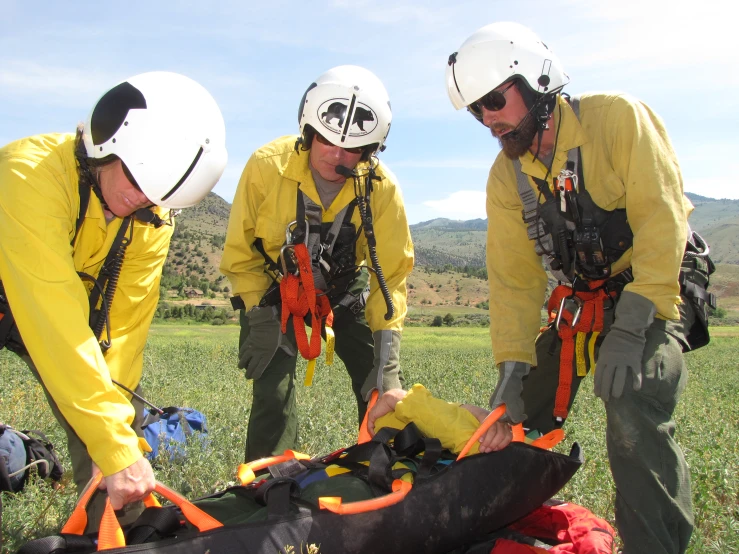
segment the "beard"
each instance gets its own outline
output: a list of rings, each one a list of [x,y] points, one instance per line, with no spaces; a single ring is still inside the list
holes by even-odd
[[[494,127],[490,130],[494,137],[498,138],[499,143],[504,153],[509,159],[514,160],[525,154],[531,146],[538,130],[537,126],[533,117],[528,113],[514,130],[500,137],[496,136],[495,132],[511,128],[510,126],[503,125],[499,127]]]

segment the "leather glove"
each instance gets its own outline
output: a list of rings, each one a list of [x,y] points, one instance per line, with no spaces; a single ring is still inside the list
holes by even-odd
[[[525,407],[521,396],[523,388],[522,380],[530,371],[530,364],[524,362],[514,361],[507,361],[498,364],[499,375],[499,379],[495,389],[490,399],[490,406],[493,410],[501,404],[505,403],[506,407],[506,412],[500,420],[512,424],[516,424],[525,421],[527,416],[524,412]]]
[[[289,356],[296,356],[295,348],[286,335],[281,332],[279,313],[276,306],[266,306],[264,307],[255,307],[245,313],[242,322],[242,336],[246,335],[241,342],[239,352],[239,359],[238,368],[246,370],[246,379],[258,379],[271,361],[279,348],[283,349]]]
[[[399,355],[401,335],[400,331],[386,330],[373,332],[374,348],[374,355],[373,368],[363,384],[361,394],[365,401],[369,401],[372,391],[376,389],[382,393],[391,389],[401,389],[403,382],[399,361]]]
[[[615,319],[600,348],[594,378],[594,393],[606,402],[611,398],[618,398],[622,396],[627,376],[630,371],[633,376],[633,388],[636,392],[642,388],[642,361],[646,340],[646,333],[653,321],[656,314],[656,308],[653,302],[638,294],[624,291],[615,309]]]

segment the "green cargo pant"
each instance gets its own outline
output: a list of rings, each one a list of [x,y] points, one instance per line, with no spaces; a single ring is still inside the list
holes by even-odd
[[[634,392],[630,373],[621,398],[613,398],[605,404],[607,420],[606,439],[609,461],[616,488],[615,512],[617,529],[624,544],[624,554],[675,554],[685,552],[693,529],[693,521],[689,468],[674,437],[675,428],[673,413],[680,395],[687,384],[687,370],[683,357],[681,343],[695,316],[690,302],[683,298],[680,321],[655,320],[647,332],[643,363],[643,378],[641,390]],[[551,327],[538,337],[536,347],[538,364],[524,381],[523,398],[527,416],[524,426],[545,433],[562,424],[554,419],[553,412],[559,377],[561,341]],[[578,388],[583,378],[578,376],[573,360],[571,392],[568,407],[572,406]],[[614,309],[605,311],[604,330],[596,344],[595,355],[613,320]]]
[[[282,348],[278,348],[272,359],[260,377],[253,381],[253,399],[247,431],[245,458],[247,462],[264,457],[281,454],[287,449],[295,449],[298,439],[298,419],[295,380],[297,358],[286,353]],[[350,378],[358,410],[358,420],[360,424],[368,407],[361,395],[361,388],[373,368],[374,344],[371,331],[366,321],[363,308],[356,314],[344,306],[333,306],[334,320],[332,327],[335,335],[335,353],[344,363]],[[249,332],[248,320],[241,309],[241,324],[240,345],[245,342]],[[297,351],[292,322],[288,322],[286,336]],[[364,283],[359,283],[361,292]]]
[[[72,465],[73,479],[79,495],[81,493],[92,477],[92,461],[87,451],[87,447],[67,421],[46,388],[34,364],[28,355],[20,356],[29,367],[37,380],[41,385],[50,408],[57,421],[66,434],[68,450]],[[102,494],[95,494],[87,507],[88,521],[86,532],[94,532],[98,530],[100,520],[104,511],[106,495]],[[116,512],[121,525],[125,525],[136,520],[144,508],[143,502],[134,502]],[[136,412],[132,427],[138,436],[143,437],[141,426],[143,419],[143,404],[134,397],[131,402]],[[138,385],[134,392],[141,395],[141,389]]]

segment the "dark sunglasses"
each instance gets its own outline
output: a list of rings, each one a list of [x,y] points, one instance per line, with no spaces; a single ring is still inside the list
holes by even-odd
[[[331,142],[319,133],[315,133],[316,138],[321,144],[329,146],[336,146]],[[361,154],[364,150],[365,147],[355,147],[353,148],[342,148],[347,152],[353,154]]]
[[[502,90],[492,90],[468,106],[469,111],[478,118],[482,118],[482,107],[490,111],[499,111],[505,107],[506,103],[505,93],[516,84],[513,80],[509,85]]]

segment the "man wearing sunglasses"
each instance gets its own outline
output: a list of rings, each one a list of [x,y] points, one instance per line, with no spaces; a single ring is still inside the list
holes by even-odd
[[[487,186],[488,241],[487,246],[492,344],[500,377],[489,406],[506,405],[506,420],[542,434],[563,425],[582,379],[595,368],[594,391],[604,402],[607,418],[606,443],[616,490],[616,522],[627,554],[685,552],[693,527],[689,470],[674,436],[673,412],[688,377],[682,352],[708,342],[705,324],[710,260],[688,238],[687,218],[693,207],[684,196],[680,169],[662,121],[642,102],[623,94],[589,94],[569,99],[560,93],[569,80],[558,59],[532,31],[516,23],[496,23],[477,30],[448,60],[447,89],[454,107],[467,109],[499,142],[502,149],[491,170]],[[549,325],[539,334],[547,281],[541,258],[558,283],[548,303]],[[684,259],[686,249],[700,252]],[[483,452],[492,438],[484,437]]]
[[[0,149],[0,343],[22,357],[42,385],[52,411],[66,434],[75,485],[80,493],[94,473],[101,472],[113,509],[130,508],[155,488],[153,470],[141,452],[149,450],[140,430],[141,404],[135,410],[130,396],[113,382],[135,390],[139,385],[148,330],[159,299],[159,283],[173,229],[169,211],[194,205],[209,193],[222,174],[226,161],[224,121],[216,103],[202,86],[181,74],[154,72],[133,76],[103,93],[76,134],[45,134],[18,140]],[[97,530],[106,496],[96,495],[88,511],[88,530]],[[143,507],[127,511],[122,521],[130,521]]]
[[[295,268],[296,245],[306,244],[318,302],[325,295],[332,313],[333,324],[327,314],[320,315],[327,358],[335,335],[335,352],[347,368],[361,421],[373,390],[383,392],[400,389],[403,382],[399,364],[400,336],[406,311],[406,279],[413,267],[413,247],[400,190],[393,175],[375,156],[384,149],[392,118],[388,94],[377,76],[358,66],[338,66],[326,72],[308,87],[298,107],[299,136],[283,136],[255,151],[242,173],[231,212],[221,269],[232,283],[234,308],[241,309],[241,333],[238,365],[253,382],[253,397],[247,433],[245,456],[247,461],[282,453],[299,445],[295,377],[299,341],[294,326],[312,325],[312,318],[291,312],[283,332],[281,318],[290,305],[279,285],[306,273]]]

